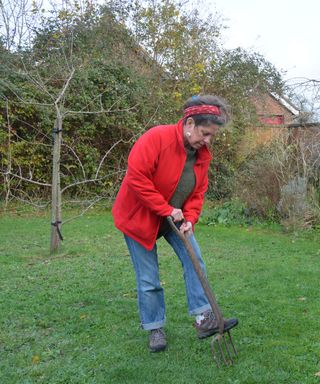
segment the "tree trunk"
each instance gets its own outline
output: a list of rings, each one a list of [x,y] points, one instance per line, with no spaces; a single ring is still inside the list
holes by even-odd
[[[60,174],[60,160],[61,154],[62,132],[62,118],[59,112],[57,112],[57,116],[53,133],[53,155],[52,178],[52,194],[51,217],[51,239],[50,252],[51,254],[56,253],[60,251],[62,237],[61,232],[62,217],[61,212],[61,197]]]
[[[6,113],[7,117],[8,137],[8,142],[7,159],[8,163],[7,166],[7,170],[4,178],[5,200],[4,206],[5,210],[8,208],[10,198],[11,194],[11,178],[10,174],[12,165],[11,148],[11,126],[9,114],[9,108],[8,99],[6,99]]]

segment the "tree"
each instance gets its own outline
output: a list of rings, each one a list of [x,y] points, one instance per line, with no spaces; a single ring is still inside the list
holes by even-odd
[[[173,120],[181,117],[181,104],[188,96],[206,92],[208,86],[207,73],[212,61],[217,60],[220,47],[220,32],[223,27],[219,14],[209,15],[205,18],[201,17],[197,9],[189,7],[188,1],[182,3],[174,0],[149,0],[144,2],[134,1],[121,2],[121,7],[119,8],[119,2],[110,0],[108,4],[114,9],[117,19],[125,24],[131,33],[136,45],[151,64],[154,72],[158,74],[158,79],[152,82],[152,93],[157,94],[157,89],[161,88],[161,93],[157,96],[162,100],[163,116],[171,115]]]
[[[62,203],[61,194],[89,184],[95,184],[97,190],[89,205],[102,198],[99,182],[102,187],[109,183],[112,187],[112,181],[119,171],[119,157],[115,158],[117,170],[112,176],[111,164],[106,167],[106,160],[112,151],[119,145],[129,143],[141,128],[137,124],[135,114],[146,106],[139,97],[147,98],[147,94],[141,86],[139,76],[128,68],[109,59],[107,53],[119,47],[111,45],[116,41],[116,34],[101,51],[92,53],[92,44],[88,51],[83,49],[88,40],[95,41],[100,26],[97,22],[97,10],[90,8],[80,12],[75,7],[54,11],[52,17],[44,18],[41,25],[37,29],[32,44],[25,49],[19,51],[19,61],[10,61],[15,75],[11,79],[8,70],[4,90],[5,97],[17,111],[18,107],[26,111],[31,108],[33,114],[40,115],[43,128],[39,134],[42,140],[46,140],[50,137],[49,128],[53,126],[52,135],[53,139],[52,162],[52,182],[41,182],[31,172],[27,178],[23,173],[23,167],[17,163],[18,172],[14,171],[11,159],[2,172],[4,178],[11,177],[21,182],[43,187],[50,187],[52,191],[51,202],[51,253],[59,250],[62,237],[61,233],[62,219],[61,207]],[[79,133],[84,138],[94,134],[97,141],[97,130],[93,121],[98,114],[101,118],[98,127],[103,123],[105,129],[110,130],[110,147],[101,154],[88,143],[78,142],[75,136]],[[24,140],[33,135],[35,127],[31,122],[20,124],[18,129],[24,133]],[[131,127],[131,131],[120,129],[116,133],[111,130],[121,126],[126,120]],[[112,15],[104,14],[98,21],[112,20]],[[107,78],[103,78],[102,72],[107,73]],[[65,162],[71,156],[73,161]],[[51,146],[45,145],[47,152]],[[61,139],[64,131],[65,139]],[[79,146],[83,153],[79,154]],[[27,166],[30,171],[30,161]],[[87,161],[82,160],[83,155]],[[6,126],[11,127],[11,123]]]
[[[302,124],[320,121],[320,80],[315,79],[301,78],[294,78],[287,80],[286,84],[290,97],[297,106],[300,111],[303,111],[300,115],[300,123]]]
[[[4,47],[8,51],[16,51],[22,48],[26,43],[30,41],[34,28],[37,24],[40,13],[39,11],[42,6],[42,1],[36,0],[32,1],[28,0],[17,0],[13,1],[7,0],[0,0],[0,34]]]
[[[219,175],[210,178],[210,192],[212,197],[226,198],[230,196],[232,189],[231,181],[239,164],[236,153],[244,128],[256,121],[249,95],[256,89],[268,91],[282,90],[281,74],[259,54],[238,49],[231,51],[224,50],[220,40],[220,34],[223,24],[219,15],[215,14],[202,19],[196,9],[172,0],[123,1],[109,0],[101,8],[91,1],[76,2],[65,0],[60,7],[51,6],[50,12],[42,12],[39,6],[33,15],[38,22],[29,32],[28,39],[8,50],[2,45],[0,52],[2,78],[0,90],[3,97],[0,101],[1,115],[0,151],[2,155],[1,173],[6,187],[2,192],[6,199],[17,198],[39,205],[38,199],[46,199],[52,189],[52,229],[54,249],[59,248],[61,228],[61,207],[66,200],[86,203],[86,208],[106,197],[111,199],[124,173],[127,154],[133,141],[144,129],[157,124],[169,123],[181,118],[181,104],[186,98],[199,93],[214,93],[224,97],[232,106],[232,123],[217,140],[213,147],[215,154],[211,175]],[[53,182],[48,181],[48,174],[53,169]]]

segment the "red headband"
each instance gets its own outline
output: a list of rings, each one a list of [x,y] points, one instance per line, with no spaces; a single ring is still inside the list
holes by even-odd
[[[221,114],[220,109],[218,106],[212,105],[195,105],[197,106],[192,106],[185,109],[184,112],[184,118],[186,118],[193,115],[205,114],[218,115],[220,116]]]

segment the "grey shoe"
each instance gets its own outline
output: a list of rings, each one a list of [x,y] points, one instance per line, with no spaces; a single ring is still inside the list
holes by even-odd
[[[155,329],[150,331],[149,338],[149,347],[151,352],[157,352],[165,350],[166,348],[167,343],[166,342],[166,338],[164,330],[161,328],[157,329]]]
[[[194,325],[196,329],[197,333],[199,339],[205,338],[215,334],[219,332],[219,329],[218,322],[215,318],[214,315],[211,310],[210,310],[203,313],[203,319],[200,321],[195,323]],[[224,319],[224,332],[225,332],[236,326],[238,323],[238,319],[234,318],[230,318],[232,319]]]

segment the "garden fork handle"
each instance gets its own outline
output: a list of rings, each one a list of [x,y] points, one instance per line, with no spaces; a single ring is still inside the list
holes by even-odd
[[[167,219],[171,228],[177,235],[183,243],[188,253],[191,260],[196,273],[199,279],[203,289],[211,307],[217,321],[218,321],[219,333],[223,335],[224,329],[224,322],[222,313],[218,305],[212,290],[210,286],[207,278],[201,267],[190,242],[188,239],[187,235],[183,234],[176,226],[171,216],[168,216]]]

